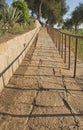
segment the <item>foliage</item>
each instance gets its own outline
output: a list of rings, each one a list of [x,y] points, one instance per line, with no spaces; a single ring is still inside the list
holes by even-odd
[[[43,18],[47,19],[47,23],[49,23],[51,25],[55,24],[57,22],[62,22],[62,18],[65,13],[66,13],[67,9],[65,0],[24,0],[28,2],[29,8],[30,9],[32,10],[32,15],[35,14],[37,15],[37,17],[39,20],[40,22],[40,18],[43,17]]]
[[[22,15],[17,9],[18,8],[15,8],[7,6],[2,10],[1,14],[2,16],[2,20],[3,24],[7,26],[8,27],[12,27],[13,26],[15,22],[17,22],[21,19]]]
[[[29,17],[29,11],[28,6],[26,2],[22,0],[13,0],[13,1],[12,5],[8,6],[5,2],[5,0],[1,1],[3,0],[0,0],[1,4],[0,2],[0,8],[1,6],[0,11],[0,35],[1,37],[4,33],[5,35],[5,32],[16,34],[23,33],[29,31],[31,29],[33,29],[35,24],[34,23],[34,19]]]
[[[75,32],[76,32],[78,28],[77,29],[78,25],[80,25],[83,21],[83,3],[79,3],[79,4],[72,13],[71,18],[66,20],[66,22],[64,22],[64,27],[69,28],[71,28],[73,25],[75,28]]]
[[[13,34],[18,34],[23,32],[24,30],[23,25],[18,24],[20,23],[15,23],[13,27],[9,29],[9,32]]]
[[[37,9],[33,7],[35,7],[34,2],[36,0],[26,0],[24,1],[29,2],[27,3],[29,8],[32,12],[32,15],[33,17],[34,9]]]
[[[27,27],[28,29],[32,29],[36,26],[33,25],[35,25],[35,21],[33,17],[30,17],[28,22]]]
[[[0,7],[1,7],[6,5],[6,1],[4,0],[0,0]]]
[[[75,24],[75,31],[77,31],[77,26],[81,23],[83,22],[83,3],[79,3],[79,7],[78,5],[72,13],[72,20],[74,26]]]
[[[6,29],[2,28],[0,28],[0,37],[4,34],[6,33]]]
[[[20,13],[22,16],[19,22],[26,23],[29,19],[29,12],[27,3],[21,0],[17,0],[13,1],[12,5],[14,8],[18,8],[17,9]]]
[[[64,24],[62,28],[65,29],[63,28],[70,29],[71,29],[73,25],[72,19],[66,19],[66,22],[65,20]]]
[[[3,9],[6,5],[6,4],[5,0],[0,0],[0,11],[1,13]],[[0,13],[0,21],[2,19],[2,15]]]

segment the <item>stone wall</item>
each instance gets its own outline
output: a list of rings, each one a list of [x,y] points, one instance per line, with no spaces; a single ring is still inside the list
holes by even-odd
[[[9,68],[4,74],[0,76],[0,93],[6,84],[7,85],[8,82],[13,73],[18,67],[19,65],[22,61],[25,55],[29,49],[31,45],[32,45],[34,40],[38,33],[41,27],[41,26],[37,20],[36,22],[36,28],[24,34],[18,36],[6,42],[0,44],[0,75],[3,70],[4,72],[4,68],[5,70],[16,58],[22,51],[26,48],[26,49],[19,58],[19,63],[18,65],[18,60],[16,60],[14,64],[9,67]],[[27,45],[27,49],[26,47]],[[13,68],[13,72],[12,71]]]

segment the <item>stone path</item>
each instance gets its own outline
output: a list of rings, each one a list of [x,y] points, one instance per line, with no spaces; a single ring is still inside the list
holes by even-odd
[[[81,88],[71,76],[71,73],[66,69],[67,67],[63,63],[63,61],[59,55],[56,49],[54,44],[51,39],[47,33],[45,29],[42,29],[39,34],[39,35],[35,51],[34,50],[34,46],[27,54],[21,65],[20,65],[18,69],[10,80],[8,84],[5,88],[0,95],[0,130],[83,130],[83,88]]]

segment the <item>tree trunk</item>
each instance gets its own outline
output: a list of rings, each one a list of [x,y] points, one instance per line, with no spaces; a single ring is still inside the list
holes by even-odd
[[[41,21],[40,19],[42,15],[41,10],[43,2],[43,0],[41,0],[39,7],[38,18],[38,19],[41,23]]]
[[[77,23],[75,26],[75,34],[77,31]]]
[[[34,12],[32,8],[31,16],[33,17]]]

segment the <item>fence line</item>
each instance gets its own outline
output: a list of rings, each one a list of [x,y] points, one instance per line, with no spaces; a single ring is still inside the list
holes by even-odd
[[[71,34],[65,33],[57,29],[53,28],[49,26],[47,26],[47,30],[52,39],[55,43],[57,50],[58,48],[59,53],[61,56],[61,58],[64,58],[64,63],[66,63],[67,55],[67,48],[68,50],[68,69],[70,69],[71,61],[71,46],[72,42],[71,39],[74,38],[75,42],[75,46],[74,44],[75,50],[73,51],[75,51],[74,55],[75,53],[74,60],[74,70],[73,75],[74,79],[76,76],[77,62],[77,56],[78,42],[79,39],[83,39],[83,36],[80,36]],[[67,43],[68,41],[68,45],[67,47]]]

